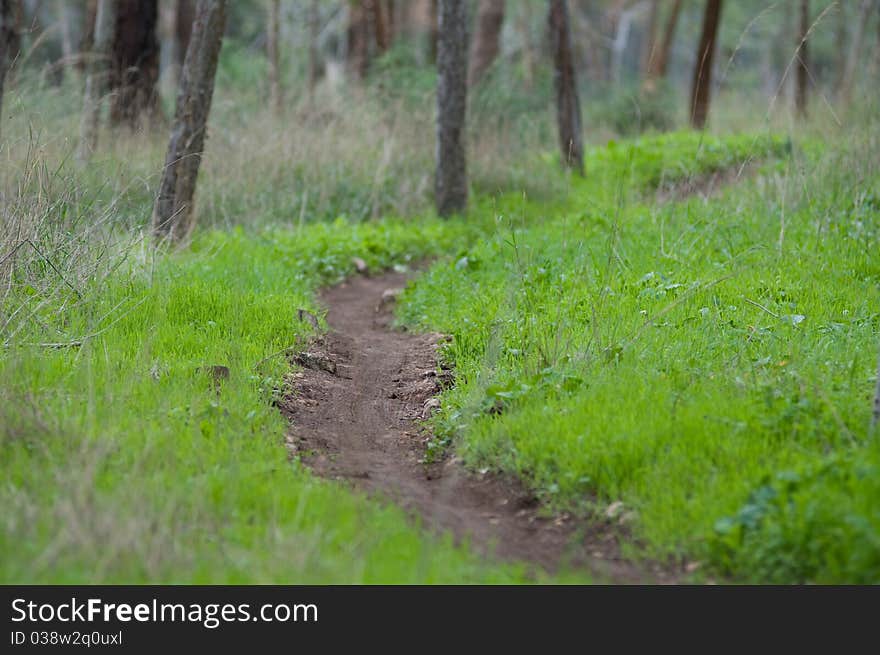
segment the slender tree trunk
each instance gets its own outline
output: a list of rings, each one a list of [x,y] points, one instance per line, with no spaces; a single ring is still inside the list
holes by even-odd
[[[802,117],[806,117],[808,108],[809,64],[807,38],[810,26],[809,0],[800,0],[799,15],[799,24],[796,56],[797,60],[795,98],[795,105],[797,114]]]
[[[190,38],[194,12],[194,0],[168,0],[164,3],[160,2],[160,22],[161,28],[160,51],[160,62],[163,69],[163,74],[167,75],[169,88],[177,90],[181,70]]]
[[[89,67],[88,56],[93,51],[94,45],[94,29],[97,10],[97,0],[87,0],[84,10],[83,27],[81,37],[79,43],[79,52],[84,54],[76,62],[77,69],[83,74],[86,75]]]
[[[82,164],[88,162],[98,143],[98,130],[103,96],[108,87],[110,57],[116,20],[115,14],[117,6],[115,0],[98,0],[93,31],[93,48],[87,59],[88,63],[84,97],[84,106],[81,118],[79,143],[77,153],[77,160]]]
[[[280,0],[269,0],[269,7],[267,27],[267,53],[268,65],[269,99],[270,106],[276,114],[280,113],[282,105],[282,93],[280,79],[279,44],[280,26]]]
[[[840,86],[840,100],[844,106],[848,106],[852,99],[854,85],[860,61],[860,54],[864,38],[866,25],[869,21],[869,17],[875,0],[862,0],[857,17],[850,50],[846,61],[846,65]]]
[[[368,8],[374,29],[376,47],[379,54],[387,52],[391,45],[392,41],[391,20],[388,13],[388,7],[386,3],[381,0],[366,0],[368,4]]]
[[[710,106],[712,78],[712,74],[718,29],[722,7],[722,0],[707,0],[705,7],[702,30],[694,71],[691,99],[691,125],[697,129],[703,129],[707,122]]]
[[[654,91],[659,80],[665,79],[677,25],[682,6],[682,0],[674,0],[665,27],[663,37],[658,46],[654,55],[651,59],[644,83],[644,89],[649,92]]]
[[[616,84],[620,83],[622,75],[624,57],[634,16],[637,10],[633,8],[625,8],[616,16],[615,25],[614,38],[612,42],[610,69],[610,79]]]
[[[429,19],[428,47],[429,55],[429,60],[436,65],[437,60],[439,33],[439,8],[438,4],[439,0],[429,0],[429,10],[430,14]]]
[[[554,83],[556,95],[558,133],[563,165],[583,174],[583,164],[582,118],[572,51],[568,8],[566,0],[550,0],[548,19],[554,63]]]
[[[191,37],[192,28],[195,17],[195,0],[177,0],[176,4],[175,19],[175,57],[179,67],[182,67],[185,59],[186,53]]]
[[[505,13],[505,0],[480,0],[478,5],[476,30],[473,38],[468,73],[468,85],[472,87],[477,84],[494,62],[499,52],[499,41]]]
[[[839,2],[835,8],[835,23],[833,41],[837,47],[834,48],[834,69],[836,73],[836,78],[834,86],[834,93],[835,97],[839,97],[842,86],[843,78],[847,63],[847,50],[845,46],[848,42],[848,16],[847,7],[848,3],[844,2]]]
[[[192,226],[192,212],[198,172],[204,147],[206,128],[214,87],[215,75],[225,27],[227,0],[198,0],[190,43],[183,66],[177,99],[176,110],[165,161],[165,165],[154,208],[152,222],[156,239],[176,242],[188,235]]]
[[[0,118],[2,118],[2,109],[4,92],[7,74],[18,56],[20,47],[20,36],[19,38],[21,11],[20,0],[0,0]]]
[[[647,76],[651,68],[654,59],[657,53],[658,42],[657,37],[657,27],[659,12],[659,0],[650,0],[651,2],[649,9],[648,19],[646,25],[646,35],[644,43],[644,50],[642,54],[642,64],[641,68],[643,77]]]
[[[358,78],[363,79],[367,76],[369,65],[369,24],[367,12],[364,5],[364,0],[349,0],[348,6],[347,55],[349,72]]]
[[[880,3],[878,3],[878,20],[876,21],[877,29],[877,41],[875,45],[872,68],[874,77],[880,76]]]
[[[435,190],[437,211],[440,216],[447,216],[465,209],[467,201],[466,151],[465,144],[467,93],[467,14],[465,0],[439,0],[439,33],[437,59],[438,78],[437,89],[436,166]]]
[[[313,106],[314,102],[315,91],[321,74],[319,59],[318,43],[320,23],[319,0],[311,0],[309,17],[308,80],[309,101]]]
[[[157,36],[158,0],[117,0],[111,81],[111,88],[114,92],[111,101],[110,119],[113,125],[125,124],[132,128],[139,127],[144,117],[152,121],[158,117],[160,109],[157,85],[159,74],[159,44]]]
[[[60,14],[59,17],[62,57],[59,63],[59,73],[63,76],[75,61],[77,53],[74,43],[73,34],[73,27],[76,22],[80,8],[76,4],[70,3],[63,3],[59,10]]]
[[[532,5],[527,2],[522,5],[518,23],[518,28],[522,42],[522,62],[524,82],[527,89],[531,89],[534,81],[536,64],[535,47],[533,42],[531,30],[532,20]]]
[[[399,18],[398,14],[399,8],[397,4],[392,0],[384,0],[385,15],[387,16],[387,27],[389,39],[389,44],[393,43],[398,34],[399,28]]]

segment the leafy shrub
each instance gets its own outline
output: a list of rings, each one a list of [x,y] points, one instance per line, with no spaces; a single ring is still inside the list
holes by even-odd
[[[711,557],[725,573],[748,580],[781,583],[794,582],[833,582],[843,580],[858,584],[880,584],[880,512],[876,501],[880,498],[880,452],[875,445],[866,452],[832,455],[822,462],[802,472],[785,471],[764,479],[735,514],[719,520],[709,541]]]

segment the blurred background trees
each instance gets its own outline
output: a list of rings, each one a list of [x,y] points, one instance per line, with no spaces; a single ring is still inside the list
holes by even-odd
[[[436,52],[436,0],[243,0],[231,4],[226,36],[232,59],[268,52],[274,61],[273,38],[277,31],[278,72],[249,82],[262,84],[267,98],[274,85],[315,89],[321,82],[340,84],[383,78],[384,88],[414,71],[430,74]],[[880,6],[876,0],[830,0],[811,3],[798,0],[740,0],[726,4],[718,26],[711,70],[706,72],[708,92],[736,90],[767,98],[781,92],[789,107],[804,105],[807,90],[844,104],[880,66]],[[591,125],[604,124],[619,132],[665,127],[690,117],[695,66],[707,2],[703,0],[568,0],[573,62]],[[112,50],[110,121],[135,127],[144,120],[169,114],[193,19],[194,0],[119,0]],[[469,85],[474,86],[487,75],[498,82],[493,91],[512,98],[544,93],[544,107],[551,108],[553,66],[550,35],[546,26],[547,4],[540,0],[466,0],[470,58]],[[92,48],[97,0],[44,1],[36,0],[3,0],[3,43],[5,60],[38,72],[49,83],[60,84],[69,71],[83,71]],[[805,68],[796,64],[808,51],[810,62]],[[634,102],[640,103],[641,124],[634,117]],[[166,101],[160,113],[160,90]]]
[[[548,154],[578,170],[582,143],[682,127],[735,129],[738,124],[806,119],[839,121],[854,102],[872,97],[880,76],[880,0],[478,0],[463,0],[467,92],[464,148],[473,163],[467,184],[480,191],[511,183],[529,191],[533,185],[524,162]],[[309,167],[290,164],[302,190],[301,204],[326,203],[327,211],[362,217],[375,216],[391,207],[406,211],[408,198],[430,195],[435,166],[434,122],[437,117],[439,0],[239,0],[229,4],[218,77],[224,110],[250,126],[267,109],[276,132],[299,126],[310,136],[329,131],[343,147],[366,134],[373,140],[367,150],[339,153],[324,143],[308,156],[366,161],[361,172],[341,174],[334,197],[308,198]],[[16,83],[83,97],[80,160],[86,161],[97,143],[98,126],[164,139],[175,111],[182,70],[195,18],[196,0],[116,0],[110,34],[97,28],[99,0],[1,0],[0,10],[0,91]],[[406,154],[397,155],[403,142],[414,144]]]

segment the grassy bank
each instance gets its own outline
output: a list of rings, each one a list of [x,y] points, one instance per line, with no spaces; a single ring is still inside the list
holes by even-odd
[[[528,211],[499,215],[499,234],[433,269],[408,292],[401,320],[455,336],[446,354],[456,364],[456,387],[445,394],[437,422],[437,449],[453,445],[469,464],[520,475],[547,503],[619,522],[637,538],[639,555],[696,562],[710,574],[755,581],[877,582],[880,578],[880,518],[876,506],[880,446],[867,433],[876,366],[880,269],[876,257],[880,212],[876,125],[872,131],[853,131],[827,153],[744,137],[728,140],[673,135],[594,151],[587,159],[593,175],[571,187],[571,207],[553,220],[534,224]],[[782,155],[718,197],[660,204],[639,203],[638,188],[653,188],[681,172],[689,177],[765,155],[768,147]]]
[[[300,307],[320,313],[312,298],[315,287],[336,281],[352,270],[351,256],[363,257],[371,267],[382,268],[437,253],[468,232],[467,226],[424,221],[417,232],[404,223],[390,221],[372,225],[333,224],[255,234],[209,233],[198,239],[190,254],[139,259],[133,254],[105,279],[63,291],[44,304],[15,291],[4,298],[4,317],[24,315],[0,356],[0,456],[4,478],[0,498],[4,509],[0,539],[0,579],[8,583],[135,583],[139,582],[230,583],[509,582],[523,580],[522,570],[487,565],[463,549],[423,533],[399,510],[355,495],[340,486],[317,480],[296,462],[289,462],[284,446],[285,422],[271,401],[284,390],[288,364],[277,352],[308,337],[314,328],[296,318]],[[217,388],[206,366],[228,366],[231,375]]]

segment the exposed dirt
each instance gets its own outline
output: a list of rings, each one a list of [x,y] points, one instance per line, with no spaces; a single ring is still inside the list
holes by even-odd
[[[331,332],[309,349],[304,370],[296,374],[293,393],[284,400],[282,409],[291,420],[287,446],[320,476],[347,481],[358,489],[385,496],[418,515],[424,524],[438,532],[451,531],[458,541],[466,541],[483,553],[505,559],[524,561],[552,572],[566,566],[587,568],[597,580],[612,582],[664,582],[676,577],[663,567],[634,564],[620,557],[620,540],[626,537],[624,528],[610,521],[582,522],[566,516],[547,517],[535,499],[513,480],[493,474],[478,475],[466,471],[455,458],[428,466],[422,463],[427,436],[420,423],[438,402],[433,400],[448,374],[438,369],[437,350],[442,335],[408,333],[390,328],[393,290],[403,287],[407,279],[398,273],[373,277],[355,277],[322,293]]]

